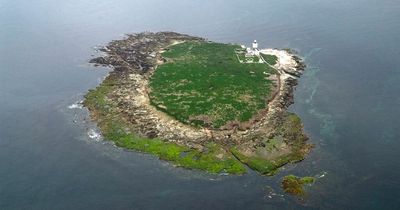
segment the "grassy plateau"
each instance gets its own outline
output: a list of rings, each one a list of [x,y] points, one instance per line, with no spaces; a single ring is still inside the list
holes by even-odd
[[[230,121],[238,121],[243,122],[249,120],[257,111],[266,107],[266,101],[270,95],[271,89],[271,82],[266,78],[266,74],[270,74],[275,73],[275,69],[261,63],[239,63],[234,50],[240,46],[235,45],[206,42],[185,42],[171,47],[161,55],[168,60],[166,63],[159,66],[152,77],[150,83],[151,91],[149,95],[153,105],[184,123],[209,127],[218,128]]]

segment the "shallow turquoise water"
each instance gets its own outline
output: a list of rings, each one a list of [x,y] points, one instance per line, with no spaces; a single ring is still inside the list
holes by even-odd
[[[12,1],[0,0],[0,209],[239,209],[400,209],[400,160],[398,152],[400,148],[400,66],[399,62],[400,2],[392,0],[334,1],[318,0],[260,1],[167,1],[155,0],[143,1],[116,0],[112,2],[103,0],[94,1],[84,0],[57,1],[45,0],[28,1],[16,0]],[[218,176],[175,168],[150,156],[116,148],[106,142],[90,139],[86,133],[94,128],[81,110],[67,107],[80,100],[87,90],[96,86],[108,70],[88,66],[86,61],[96,53],[94,47],[122,37],[124,33],[169,30],[205,37],[214,41],[250,44],[256,38],[262,47],[294,48],[306,59],[308,67],[295,92],[295,104],[289,108],[300,115],[315,148],[306,160],[295,165],[288,165],[275,177],[263,177],[251,172],[243,176]],[[280,178],[286,174],[323,176],[310,188],[308,196],[301,201],[282,194],[279,184]]]

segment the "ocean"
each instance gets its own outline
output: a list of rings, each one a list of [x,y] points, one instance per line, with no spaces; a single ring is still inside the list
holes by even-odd
[[[252,1],[228,0],[203,1],[119,0],[70,0],[66,1],[44,0],[0,0],[0,209],[301,209],[400,209],[400,79],[400,2],[395,0],[355,0],[349,1],[329,0],[256,0]],[[77,104],[88,90],[96,87],[110,70],[89,65],[88,60],[99,54],[95,49],[112,40],[124,38],[124,34],[143,31],[173,31],[203,37],[216,42],[250,44],[256,38],[261,48],[292,48],[306,61],[307,67],[295,91],[295,102],[289,109],[301,117],[307,134],[315,147],[304,161],[286,166],[275,176],[262,176],[252,171],[242,176],[211,175],[201,171],[177,168],[152,156],[119,148],[101,138],[85,110]],[[289,174],[317,177],[317,181],[307,188],[307,195],[301,198],[292,197],[284,193],[280,187],[282,177]]]

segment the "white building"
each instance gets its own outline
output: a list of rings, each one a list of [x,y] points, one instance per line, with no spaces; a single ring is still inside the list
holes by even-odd
[[[258,49],[258,44],[256,40],[254,40],[254,42],[252,44],[252,48],[248,47],[247,48],[243,45],[241,45],[241,47],[246,49],[245,57],[247,58],[255,56],[259,56],[260,54],[259,50]]]
[[[253,50],[258,50],[258,44],[256,40],[255,39],[252,45]]]

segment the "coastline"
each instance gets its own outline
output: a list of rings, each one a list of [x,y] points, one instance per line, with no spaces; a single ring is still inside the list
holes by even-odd
[[[104,136],[119,146],[156,155],[161,158],[172,162],[178,166],[200,169],[215,173],[222,173],[241,174],[245,172],[244,164],[263,174],[270,175],[274,174],[278,168],[288,163],[302,160],[311,149],[311,145],[306,143],[307,138],[303,131],[300,119],[294,114],[287,112],[288,106],[293,103],[293,90],[297,83],[297,78],[305,68],[300,59],[287,51],[267,49],[281,56],[274,68],[279,71],[275,78],[276,93],[268,102],[267,109],[261,111],[252,120],[250,126],[235,125],[229,128],[221,129],[212,129],[196,127],[182,123],[151,105],[148,95],[148,81],[157,66],[164,63],[165,59],[161,57],[161,52],[172,45],[184,41],[206,41],[201,38],[170,32],[160,32],[158,33],[144,33],[128,35],[126,39],[113,41],[101,50],[107,55],[90,60],[93,64],[108,66],[113,69],[100,86],[88,93],[85,97],[84,105],[89,109],[91,116],[97,123]]]

